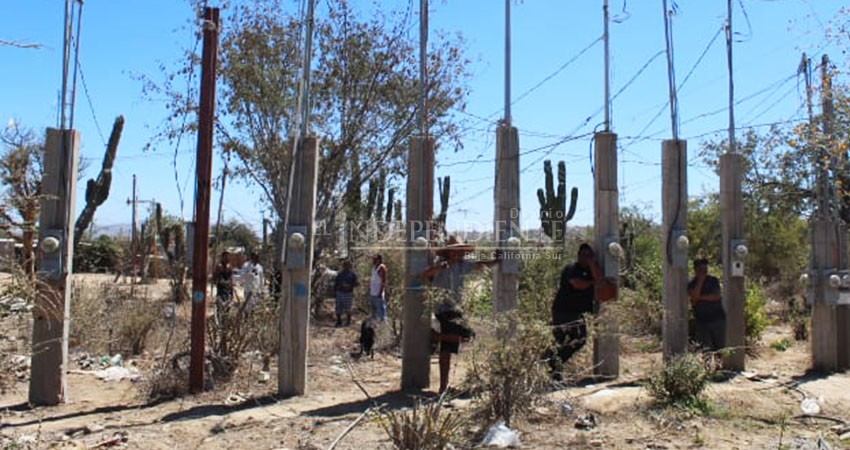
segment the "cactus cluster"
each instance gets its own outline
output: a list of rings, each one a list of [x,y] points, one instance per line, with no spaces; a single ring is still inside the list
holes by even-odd
[[[363,218],[368,220],[373,218],[379,221],[383,218],[387,222],[392,221],[393,215],[395,188],[386,189],[387,173],[381,170],[377,179],[370,180],[368,189],[367,196]],[[385,192],[386,194],[386,203],[385,200]]]
[[[557,243],[564,244],[567,224],[573,217],[575,213],[578,194],[578,188],[572,187],[569,207],[567,210],[566,197],[566,167],[563,161],[558,162],[558,184],[556,192],[554,185],[551,161],[544,161],[545,189],[538,189],[537,194],[540,205],[540,215],[541,223],[544,233]]]

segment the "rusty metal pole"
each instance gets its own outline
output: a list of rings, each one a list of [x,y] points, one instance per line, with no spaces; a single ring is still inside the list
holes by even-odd
[[[191,336],[190,371],[189,383],[191,392],[196,393],[202,392],[204,387],[204,379],[206,300],[206,295],[210,214],[214,109],[215,101],[215,75],[219,25],[219,8],[204,8],[202,68],[197,156],[195,216],[195,230],[193,254],[193,266]]]

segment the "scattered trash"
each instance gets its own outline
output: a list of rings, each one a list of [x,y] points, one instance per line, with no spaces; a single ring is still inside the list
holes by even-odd
[[[489,428],[483,440],[481,445],[489,447],[494,446],[499,448],[516,447],[520,446],[521,444],[518,433],[515,431],[507,427],[503,421],[500,421]]]
[[[270,380],[270,376],[269,372],[265,371],[261,371],[259,375],[258,382],[258,383],[263,384],[267,384]]]
[[[342,367],[337,365],[333,365],[329,368],[333,371],[339,374],[345,374],[347,373],[345,369]]]
[[[31,311],[34,306],[23,299],[18,297],[5,297],[0,300],[0,309],[3,309],[11,313],[19,313]]]
[[[236,392],[232,392],[225,400],[225,404],[230,406],[231,405],[235,405],[243,403],[248,400],[244,393]]]
[[[750,381],[759,382],[768,382],[770,383],[778,381],[778,376],[775,374],[766,374],[754,372],[743,372],[740,374]]]
[[[33,444],[37,443],[37,439],[36,436],[30,435],[22,435],[18,437],[17,436],[16,442],[19,444]]]
[[[122,366],[123,364],[123,358],[121,354],[117,354],[111,358],[109,363],[113,366]]]
[[[833,448],[829,442],[820,435],[817,439],[809,438],[798,437],[793,440],[789,448],[793,448],[795,450],[832,450]]]
[[[573,410],[573,406],[569,403],[568,402],[564,402],[561,406],[561,408],[562,412],[566,415],[568,415],[572,414]]]
[[[815,398],[809,397],[805,397],[801,402],[800,406],[803,413],[809,415],[819,414],[821,412],[821,408],[818,402]]]
[[[597,425],[597,420],[594,414],[589,413],[576,419],[574,426],[578,429],[583,430],[587,430],[595,428]]]
[[[92,448],[97,448],[110,447],[122,444],[127,442],[129,438],[129,433],[125,431],[120,431],[113,434],[113,436],[96,444]]]
[[[93,371],[95,377],[104,381],[111,382],[122,381],[120,380],[128,379],[131,381],[137,381],[140,377],[140,376],[137,370],[133,368],[126,368],[118,366],[114,366],[101,370]]]

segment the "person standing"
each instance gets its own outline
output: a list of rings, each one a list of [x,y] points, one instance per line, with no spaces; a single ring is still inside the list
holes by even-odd
[[[373,268],[370,279],[370,301],[372,312],[372,317],[385,323],[387,319],[386,290],[388,269],[382,260],[382,255],[379,253],[375,253],[372,258]]]
[[[587,327],[585,315],[592,314],[594,309],[595,287],[603,278],[602,271],[597,261],[592,247],[586,243],[582,243],[579,248],[576,262],[565,267],[562,272],[558,291],[552,305],[552,321],[556,355],[549,359],[553,375],[557,380],[560,376],[559,369],[576,353],[585,345],[587,337]]]
[[[346,317],[346,326],[351,325],[351,310],[354,298],[354,288],[359,285],[358,277],[352,270],[352,265],[349,260],[345,260],[342,265],[342,269],[337,275],[335,279],[335,295],[336,303],[335,308],[336,320],[335,327],[341,327],[343,313]]]
[[[465,255],[475,250],[472,245],[462,243],[457,237],[451,236],[445,247],[437,251],[438,261],[427,268],[422,275],[423,280],[443,291],[440,301],[435,308],[435,315],[440,325],[440,331],[436,338],[440,345],[439,352],[439,360],[440,380],[439,393],[443,393],[448,387],[451,359],[451,355],[459,353],[459,343],[467,341],[474,336],[474,331],[464,323],[462,308],[463,298],[462,293],[467,274],[498,264],[501,260],[497,251],[495,259],[482,261],[466,261]]]
[[[246,261],[241,270],[241,278],[245,300],[243,307],[244,313],[251,313],[261,298],[263,293],[264,279],[263,267],[260,262],[260,257],[256,252],[252,252],[248,261]]]
[[[688,296],[694,312],[696,329],[695,336],[697,343],[705,350],[714,352],[725,348],[726,316],[722,302],[720,282],[718,278],[708,274],[708,261],[704,259],[696,259],[693,263],[695,275],[688,284]]]
[[[220,259],[214,270],[213,277],[213,281],[216,287],[216,313],[220,314],[230,307],[233,297],[233,279],[234,271],[230,263],[230,253],[227,251],[223,251],[220,256]]]

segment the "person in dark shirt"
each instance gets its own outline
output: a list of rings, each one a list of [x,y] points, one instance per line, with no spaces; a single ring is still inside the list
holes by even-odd
[[[352,270],[352,263],[347,260],[343,262],[342,269],[337,275],[335,281],[336,305],[335,309],[336,317],[336,327],[342,327],[342,316],[346,315],[346,326],[351,325],[351,312],[354,296],[354,288],[359,285],[358,277]]]
[[[725,347],[726,317],[722,304],[720,280],[708,274],[708,261],[704,259],[696,259],[693,264],[695,276],[688,284],[688,292],[690,301],[693,308],[696,326],[695,338],[697,342],[704,350],[717,351]]]
[[[584,243],[579,247],[577,262],[566,266],[562,272],[559,288],[552,306],[552,318],[553,332],[556,343],[556,354],[549,359],[555,379],[559,377],[559,370],[562,366],[568,360],[585,345],[587,336],[587,327],[583,316],[593,313],[594,305],[594,290],[596,283],[602,279],[602,272],[595,258],[595,254],[590,244]]]
[[[216,295],[217,307],[228,307],[233,298],[233,277],[234,271],[229,261],[230,253],[224,250],[221,254],[219,262],[215,268],[213,278],[216,288]]]

